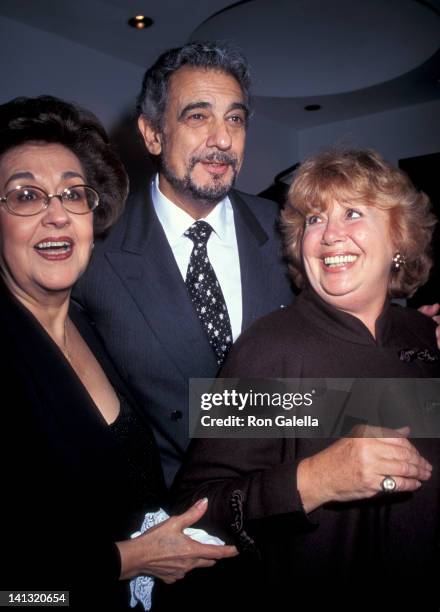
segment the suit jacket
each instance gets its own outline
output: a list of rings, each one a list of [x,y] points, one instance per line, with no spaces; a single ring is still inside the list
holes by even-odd
[[[1,548],[0,589],[41,590],[70,590],[70,607],[77,609],[128,609],[128,584],[119,582],[120,558],[115,542],[129,537],[140,525],[140,515],[159,506],[163,489],[159,458],[153,447],[149,468],[156,476],[148,498],[136,517],[126,510],[132,492],[127,477],[127,466],[119,444],[78,378],[58,348],[32,315],[10,295],[0,282],[0,314],[2,395],[0,461],[2,500],[0,507],[0,530]],[[99,341],[81,313],[72,308],[71,317],[116,389],[126,395],[126,391]],[[145,441],[153,435],[145,423]]]
[[[215,377],[218,368],[213,351],[196,313],[162,227],[155,213],[148,185],[144,192],[132,195],[127,204],[126,212],[106,240],[96,245],[92,262],[75,289],[74,296],[83,306],[102,338],[116,365],[152,424],[160,450],[166,480],[170,483],[180,465],[189,441],[188,408],[188,382],[190,378]],[[278,209],[274,203],[260,198],[233,191],[229,194],[232,202],[240,261],[243,303],[243,330],[260,317],[291,302],[293,296],[281,256],[279,239],[275,226]]]

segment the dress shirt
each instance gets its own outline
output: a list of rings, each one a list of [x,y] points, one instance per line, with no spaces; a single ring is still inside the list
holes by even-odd
[[[213,229],[207,245],[208,256],[220,284],[229,314],[234,342],[241,333],[242,319],[242,292],[239,256],[234,219],[234,212],[229,198],[225,196],[204,219]],[[190,215],[170,200],[160,191],[158,175],[152,180],[152,199],[156,214],[163,228],[184,281],[186,277],[190,257],[193,247],[193,242],[183,234],[196,221]]]

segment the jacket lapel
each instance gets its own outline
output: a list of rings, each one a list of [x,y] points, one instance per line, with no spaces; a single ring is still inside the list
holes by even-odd
[[[265,270],[263,248],[269,239],[267,234],[245,201],[237,192],[233,191],[229,196],[234,210],[234,216],[240,263],[242,290],[242,304],[243,311],[242,330],[246,329],[252,322],[266,312],[264,305],[265,296],[267,289],[267,282],[265,278]]]
[[[189,297],[185,285],[162,227],[155,213],[149,193],[144,192],[131,201],[132,210],[128,221],[127,228],[121,250],[107,252],[106,257],[133,299],[148,325],[175,365],[185,378],[209,376],[217,369],[215,357]],[[195,355],[198,356],[199,369],[194,371]]]

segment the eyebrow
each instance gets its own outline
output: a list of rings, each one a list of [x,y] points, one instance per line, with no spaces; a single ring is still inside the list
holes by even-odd
[[[200,109],[208,109],[212,108],[212,104],[208,102],[204,101],[198,101],[186,105],[181,111],[179,115],[178,119],[181,120],[186,116],[189,111]],[[227,113],[233,110],[243,110],[247,118],[249,114],[249,110],[246,104],[239,102],[233,102],[227,109]]]
[[[191,111],[197,109],[203,109],[210,108],[212,107],[211,103],[207,102],[199,101],[198,102],[194,102],[186,105],[181,111],[178,118],[179,120],[183,119],[186,114]]]
[[[75,178],[81,178],[83,181],[84,179],[85,178],[81,174],[74,171],[67,171],[62,174],[62,178],[64,179]]]
[[[5,183],[5,187],[11,182],[20,179],[32,180],[36,180],[34,175],[30,172],[26,171],[20,171],[22,172],[17,172],[11,175]],[[62,179],[79,178],[82,180],[85,178],[80,174],[74,171],[65,171],[61,177]]]
[[[249,115],[249,110],[248,106],[244,103],[240,102],[236,102],[232,103],[227,112],[229,112],[232,110],[241,110],[245,113],[246,117],[246,119]]]
[[[16,172],[9,177],[5,184],[5,188],[10,182],[14,181],[18,179],[31,179],[31,180],[35,178],[33,174],[29,172]]]

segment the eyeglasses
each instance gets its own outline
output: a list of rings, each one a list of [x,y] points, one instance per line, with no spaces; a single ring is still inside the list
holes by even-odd
[[[7,211],[12,214],[25,217],[36,215],[48,208],[52,198],[58,198],[67,212],[81,215],[89,213],[96,209],[99,204],[99,193],[90,187],[85,185],[75,185],[64,189],[60,194],[49,194],[41,188],[30,186],[18,186],[7,193],[4,197],[0,197],[0,202],[4,202]]]

